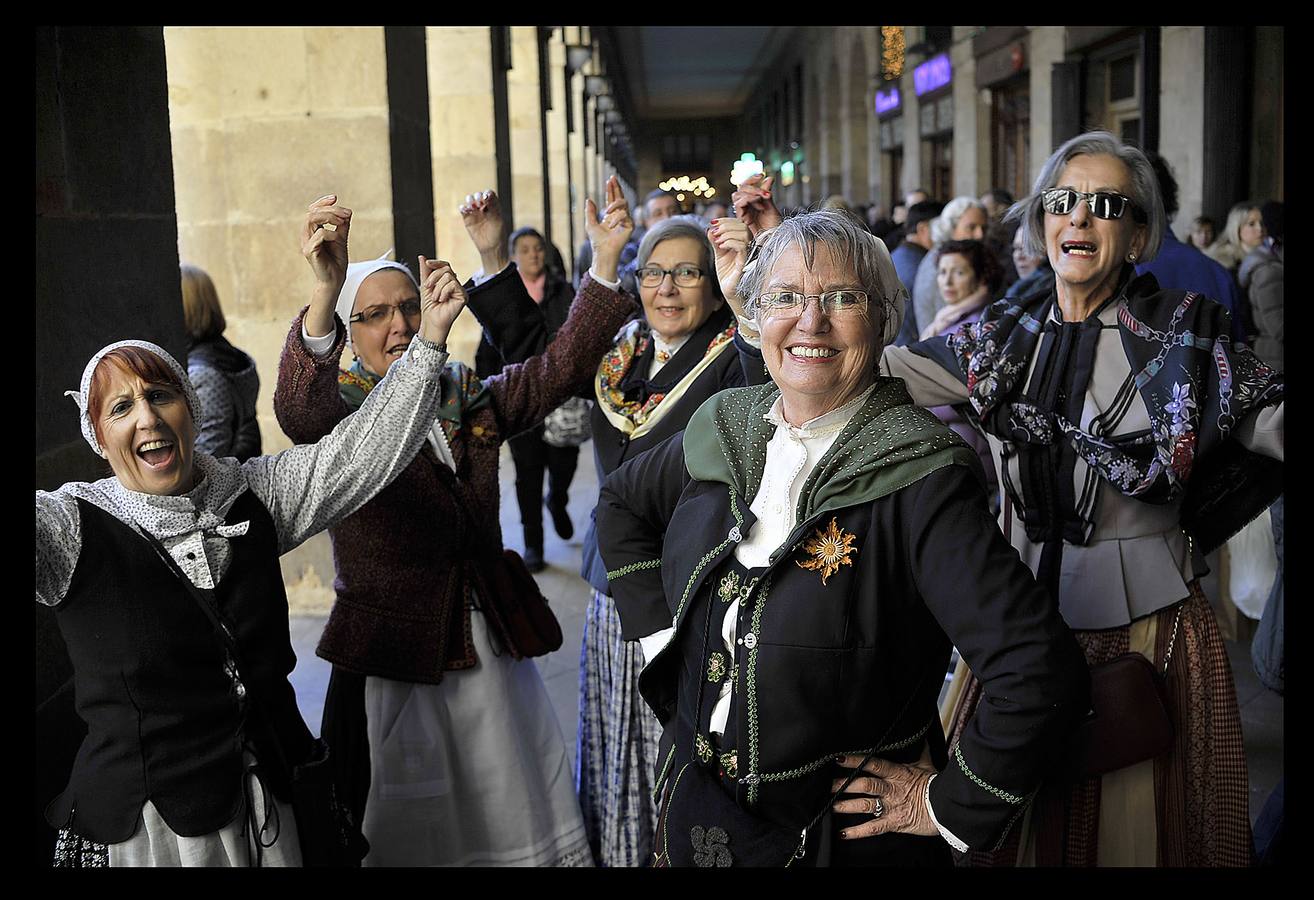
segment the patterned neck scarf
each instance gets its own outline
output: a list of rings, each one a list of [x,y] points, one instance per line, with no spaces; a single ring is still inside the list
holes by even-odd
[[[599,364],[597,396],[612,412],[629,420],[637,427],[643,425],[658,407],[671,389],[707,354],[733,340],[736,326],[728,307],[723,305],[687,340],[651,382],[645,376],[652,358],[653,339],[647,324],[640,320],[629,322],[619,333],[615,344]]]
[[[463,420],[466,413],[477,411],[491,402],[491,394],[470,368],[450,361],[444,368],[440,377],[442,399],[437,414],[437,421],[450,446],[463,428]],[[382,379],[367,370],[357,358],[349,369],[339,371],[339,391],[344,401],[353,412],[361,406],[369,393]]]
[[[1120,438],[1096,435],[1079,428],[1080,407],[1093,369],[1095,315],[1078,324],[1048,320],[1054,296],[1051,292],[1024,305],[1007,298],[989,307],[978,322],[918,345],[916,351],[933,359],[965,380],[972,406],[986,431],[1016,446],[1020,455],[1042,454],[1052,459],[1046,477],[1059,503],[1063,498],[1062,470],[1068,472],[1066,491],[1071,494],[1070,465],[1063,465],[1062,453],[1076,454],[1124,495],[1152,503],[1182,502],[1182,524],[1205,552],[1228,538],[1275,499],[1281,489],[1281,463],[1254,454],[1227,438],[1248,413],[1283,400],[1284,379],[1244,346],[1232,344],[1225,309],[1191,292],[1161,290],[1151,273],[1133,279],[1129,266],[1113,302],[1125,300],[1117,316],[1122,345],[1151,421],[1150,433]],[[1032,540],[1083,543],[1090,535],[1065,526],[1062,508],[1027,524]],[[1024,385],[1032,357],[1038,354],[1034,395]]]

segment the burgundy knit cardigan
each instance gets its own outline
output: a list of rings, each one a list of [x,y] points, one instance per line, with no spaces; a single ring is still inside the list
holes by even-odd
[[[545,352],[485,380],[492,402],[465,416],[451,446],[457,472],[440,462],[427,443],[407,468],[370,502],[330,530],[336,569],[336,599],[316,654],[347,671],[417,683],[439,683],[445,671],[474,667],[476,660],[470,636],[470,587],[483,592],[482,561],[500,553],[499,448],[502,441],[540,423],[549,412],[587,386],[621,326],[637,309],[631,296],[608,289],[585,277],[567,320]],[[336,351],[321,359],[307,352],[300,336],[305,310],[293,321],[280,362],[274,404],[280,427],[296,443],[316,442],[350,413],[338,389],[338,359],[345,340],[345,328],[338,319]],[[473,291],[491,287],[502,277],[520,277],[513,267]]]

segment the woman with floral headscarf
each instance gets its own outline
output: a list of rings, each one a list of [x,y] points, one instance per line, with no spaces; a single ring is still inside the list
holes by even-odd
[[[53,608],[73,665],[77,710],[88,729],[65,790],[47,808],[47,820],[60,830],[55,864],[177,866],[300,865],[299,824],[290,805],[290,769],[320,752],[299,714],[288,676],[294,665],[279,556],[364,505],[406,467],[425,438],[438,405],[446,336],[466,297],[449,268],[423,302],[420,327],[388,377],[360,408],[317,442],[239,463],[194,449],[202,411],[186,372],[166,350],[147,341],[112,342],[89,360],[76,393],[83,436],[114,472],[109,478],[36,492],[36,600]],[[306,252],[315,257],[346,238],[346,228],[317,235]],[[232,637],[220,639],[212,612]]]

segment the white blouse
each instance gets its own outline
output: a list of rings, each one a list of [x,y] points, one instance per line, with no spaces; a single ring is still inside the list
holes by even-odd
[[[280,555],[361,508],[410,463],[434,420],[440,393],[438,378],[448,355],[418,336],[357,412],[347,417],[320,441],[239,463],[197,452],[194,462],[201,479],[189,493],[178,496],[150,495],[125,489],[114,476],[92,483],[72,482],[51,492],[36,491],[36,600],[52,607],[64,600],[80,555],[82,538],[77,500],[82,498],[133,528],[138,525],[159,539],[190,580],[199,588],[214,588],[226,575],[231,556],[230,539],[246,533],[250,522],[223,525],[223,517],[245,489],[251,489],[273,519]],[[217,832],[194,838],[181,837],[168,828],[150,801],[146,801],[134,837],[109,847],[109,865],[246,864],[245,855],[235,850],[246,845],[243,814]],[[300,864],[292,808],[275,800],[281,828],[279,840],[265,851],[265,865]],[[257,792],[257,821],[264,821],[264,809]]]

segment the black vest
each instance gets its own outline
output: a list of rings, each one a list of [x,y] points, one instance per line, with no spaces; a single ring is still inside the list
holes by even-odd
[[[100,843],[118,843],[132,837],[142,805],[151,799],[169,827],[181,836],[199,836],[222,828],[236,816],[240,808],[243,740],[250,741],[267,785],[280,800],[289,800],[289,774],[281,759],[293,765],[308,757],[313,739],[300,716],[288,675],[295,666],[275,530],[269,512],[252,492],[245,491],[230,509],[226,523],[251,522],[247,534],[231,539],[231,563],[219,588],[207,593],[236,640],[239,672],[247,697],[240,702],[224,669],[225,652],[212,624],[195,599],[143,537],[106,512],[79,498],[82,539],[81,553],[65,599],[54,609],[73,665],[77,712],[88,726],[66,789],[47,808],[47,822]],[[283,753],[270,741],[270,725],[279,732]]]

